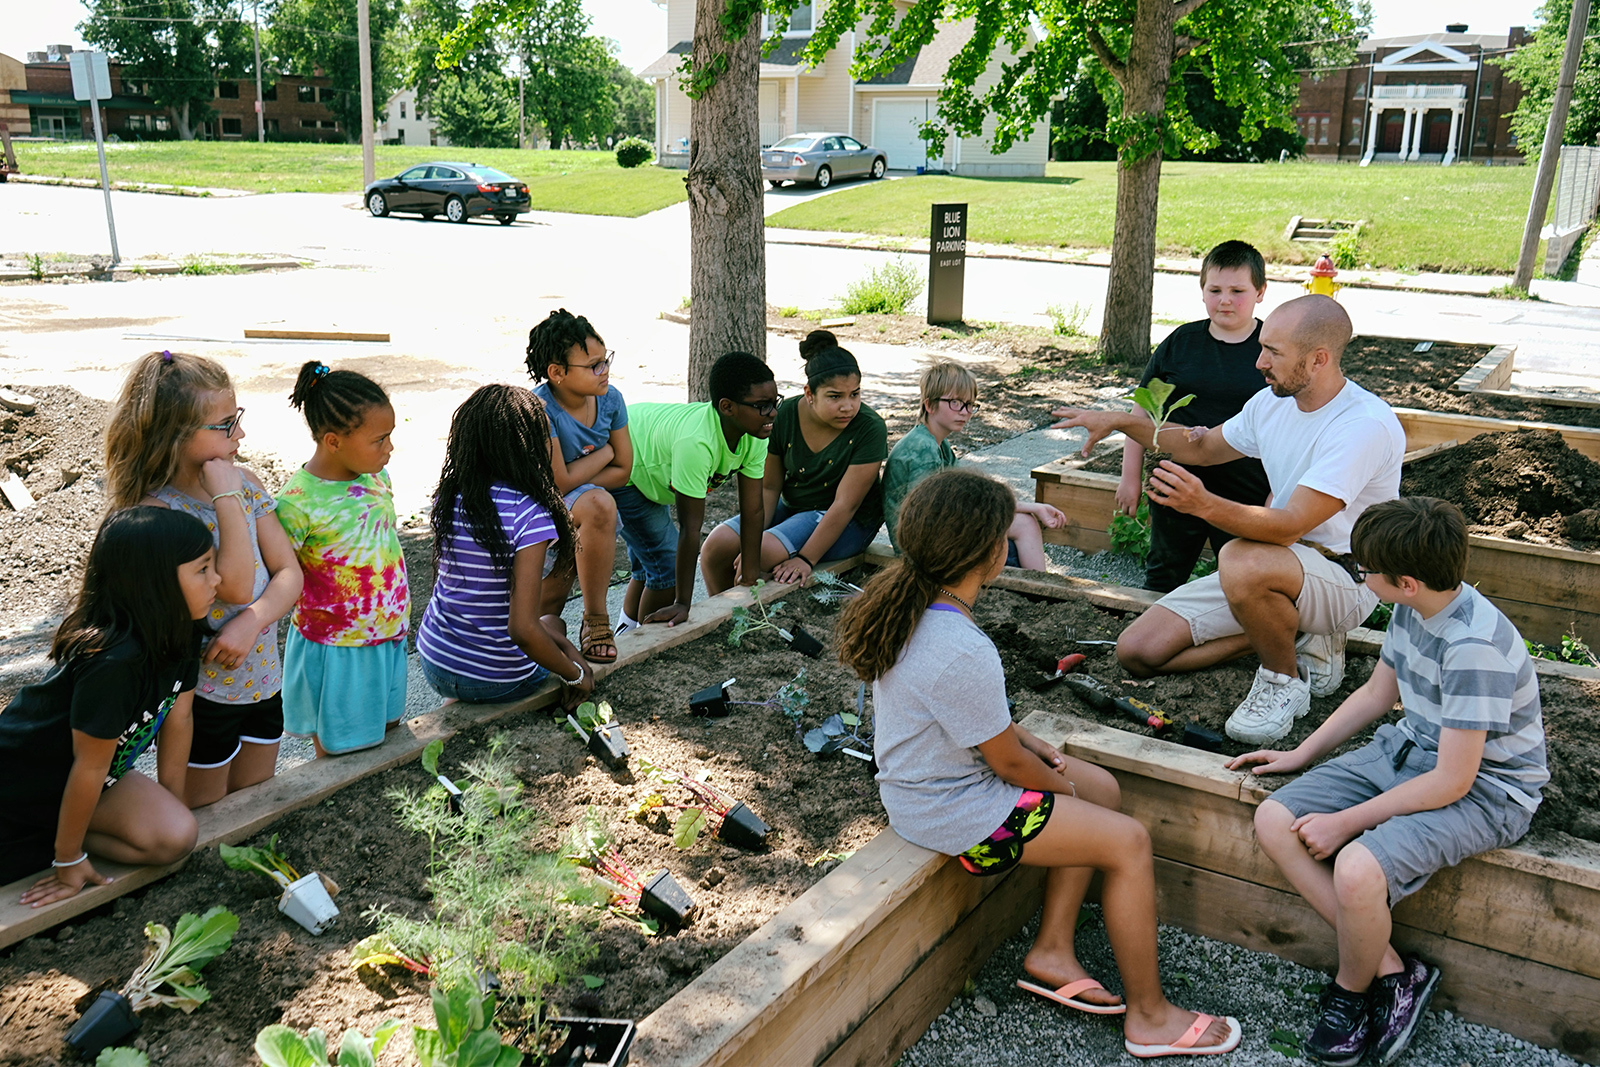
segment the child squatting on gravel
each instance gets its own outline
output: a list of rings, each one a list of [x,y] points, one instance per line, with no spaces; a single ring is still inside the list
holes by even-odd
[[[1040,931],[1023,964],[1028,976],[1017,985],[1064,1006],[1092,1014],[1124,1014],[1125,1048],[1133,1056],[1202,1055],[1233,1051],[1243,1035],[1238,1020],[1189,1012],[1166,1001],[1158,974],[1155,888],[1151,842],[1143,824],[1119,812],[1120,791],[1108,771],[1065,755],[1011,721],[999,653],[972,618],[973,602],[1003,567],[1016,503],[1009,487],[977,473],[955,469],[931,474],[912,489],[901,507],[897,535],[902,555],[877,574],[843,612],[836,633],[841,661],[874,686],[879,793],[893,828],[908,841],[957,858],[975,876],[999,875],[1020,863],[1049,868]],[[1103,873],[1103,917],[1126,990],[1126,1005],[1085,973],[1075,954],[1074,933],[1081,904],[1095,870]]]
[[[1352,529],[1351,547],[1369,589],[1395,609],[1372,676],[1293,752],[1259,750],[1236,757],[1227,766],[1275,774],[1298,772],[1401,704],[1405,714],[1399,725],[1383,724],[1368,745],[1328,761],[1279,789],[1259,806],[1255,821],[1260,846],[1338,935],[1339,972],[1323,994],[1320,1020],[1304,1047],[1307,1055],[1333,1067],[1355,1065],[1369,1050],[1378,1065],[1390,1064],[1406,1049],[1439,979],[1439,970],[1415,957],[1400,955],[1390,942],[1392,906],[1424,885],[1434,872],[1480,852],[1510,845],[1525,834],[1549,778],[1537,678],[1522,638],[1502,613],[1462,579],[1468,562],[1465,520],[1456,505],[1428,497],[1408,497],[1371,505]]]

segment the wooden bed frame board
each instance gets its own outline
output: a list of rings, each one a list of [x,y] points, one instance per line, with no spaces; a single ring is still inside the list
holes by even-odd
[[[289,812],[317,803],[348,785],[416,758],[432,740],[446,739],[463,730],[513,714],[531,712],[556,703],[560,684],[553,679],[529,698],[506,704],[453,703],[401,722],[379,746],[343,756],[309,761],[254,787],[230,795],[196,812],[200,830],[195,850],[242,841]],[[38,909],[18,903],[21,894],[44,872],[0,887],[0,947],[8,946],[151,883],[182,867],[182,863],[161,867],[135,867],[96,860],[96,869],[114,879],[109,884],[87,887],[75,896]],[[648,626],[618,637],[618,657],[613,664],[590,664],[597,678],[714,631],[730,618],[733,608],[753,603],[749,589],[737,587],[695,604],[690,621],[675,627]],[[791,592],[793,587],[770,583],[761,590],[762,601],[772,602]],[[828,570],[842,573],[861,562],[859,556],[822,565]]]

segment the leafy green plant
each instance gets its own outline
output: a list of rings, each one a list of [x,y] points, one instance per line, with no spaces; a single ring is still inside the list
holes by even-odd
[[[95,1067],[150,1067],[150,1060],[145,1053],[131,1047],[109,1047],[101,1050],[95,1061]]]
[[[778,308],[778,316],[785,318],[795,318],[800,316],[800,310],[798,306],[790,305]]]
[[[1195,400],[1194,393],[1175,401],[1169,401],[1176,387],[1160,379],[1152,379],[1148,385],[1136,387],[1131,398],[1136,407],[1146,413],[1153,423],[1152,452],[1160,452],[1159,433],[1172,414]]]
[[[517,1047],[503,1043],[500,1033],[493,1028],[494,997],[469,988],[456,988],[447,992],[437,988],[431,991],[432,1006],[437,1026],[435,1030],[413,1026],[413,1043],[420,1067],[519,1067],[524,1055]]]
[[[871,270],[864,278],[848,284],[839,308],[846,314],[865,314],[874,313],[901,314],[922,292],[926,284],[922,272],[913,262],[903,257],[897,257]]]
[[[614,721],[614,711],[609,702],[586,701],[578,706],[572,714],[584,731],[590,732],[608,725]],[[572,731],[571,724],[566,724],[566,730]],[[566,722],[564,716],[561,722]]]
[[[1268,1038],[1268,1047],[1279,1054],[1292,1058],[1298,1058],[1302,1055],[1301,1040],[1298,1034],[1289,1030],[1278,1028],[1272,1031]]]
[[[1387,631],[1392,617],[1393,605],[1380,601],[1365,620],[1362,625],[1366,628],[1381,631]]]
[[[1119,514],[1114,515],[1108,527],[1112,551],[1133,556],[1142,563],[1147,559],[1150,548],[1150,524],[1148,500],[1142,493],[1134,516]]]
[[[860,587],[827,570],[818,570],[813,573],[813,599],[820,603],[837,603],[852,598],[863,591]]]
[[[191,256],[183,260],[179,270],[180,274],[193,276],[227,274],[235,274],[241,272],[236,265],[203,260],[197,257]]]
[[[637,167],[649,161],[654,155],[653,148],[649,141],[636,136],[631,136],[618,143],[615,150],[616,160],[619,166],[629,169]]]
[[[189,913],[180,917],[173,931],[158,923],[146,923],[145,933],[150,942],[144,960],[122,989],[135,1013],[156,1005],[164,1005],[189,1013],[209,999],[210,993],[200,981],[200,969],[228,948],[239,924],[238,917],[219,905],[199,916]],[[164,987],[171,992],[161,992]]]
[[[670,770],[641,759],[640,772],[662,786],[675,785],[690,793],[690,803],[673,803],[660,792],[652,792],[628,809],[629,816],[642,820],[652,811],[669,809],[678,811],[673,827],[673,845],[684,852],[692,848],[714,817],[721,820],[740,802],[709,781],[709,772],[703,771],[692,777],[682,772]]]
[[[792,640],[792,635],[786,630],[779,626],[772,616],[783,609],[785,602],[779,601],[769,606],[761,598],[761,592],[767,582],[763,579],[757,581],[751,590],[752,604],[735,606],[732,610],[732,628],[727,640],[730,647],[742,647],[742,640],[750,634],[767,629],[773,630],[786,641]]]
[[[254,1043],[255,1050],[265,1067],[327,1067],[330,1062],[326,1036],[319,1028],[312,1027],[303,1035],[282,1024],[273,1024],[259,1032]],[[401,1024],[398,1020],[388,1019],[381,1023],[372,1036],[368,1037],[355,1028],[348,1028],[341,1037],[336,1060],[337,1067],[374,1067],[377,1057]]]
[[[45,275],[44,268],[44,259],[42,255],[37,253],[27,253],[25,257],[30,278],[36,281],[43,280]]]
[[[1059,336],[1082,336],[1084,326],[1091,310],[1090,306],[1074,302],[1069,305],[1058,303],[1051,303],[1046,306],[1046,313],[1052,324],[1052,332]]]
[[[387,965],[397,965],[424,975],[431,975],[431,969],[427,960],[415,960],[401,952],[385,934],[372,934],[358,942],[351,950],[352,966],[357,969],[364,967],[378,968]]]
[[[1359,228],[1340,229],[1330,240],[1330,257],[1335,267],[1341,270],[1354,269],[1360,265],[1360,239]]]
[[[273,834],[265,847],[232,846],[225,844],[218,846],[223,863],[231,869],[242,871],[255,871],[266,876],[281,886],[287,886],[301,877],[298,871],[289,863],[278,848],[278,834]]]
[[[1587,643],[1570,630],[1562,635],[1558,647],[1525,640],[1525,645],[1532,656],[1543,659],[1574,664],[1583,666],[1600,667],[1600,660]]]

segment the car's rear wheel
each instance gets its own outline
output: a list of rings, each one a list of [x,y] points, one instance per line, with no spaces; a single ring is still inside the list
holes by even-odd
[[[445,216],[450,222],[461,223],[467,222],[468,218],[464,203],[459,197],[452,196],[445,202],[444,209]]]
[[[503,225],[511,225],[515,220],[515,215],[502,214],[497,216],[499,222]]]
[[[390,210],[385,196],[380,192],[374,191],[367,197],[367,208],[372,216],[381,218],[389,215]]]
[[[870,174],[871,178],[875,180],[883,178],[886,171],[886,163],[883,157],[875,158],[871,167]]]
[[[817,188],[822,189],[826,189],[831,185],[832,177],[832,173],[830,168],[826,166],[822,166],[818,170],[815,181]]]
[[[769,185],[775,189],[780,188],[783,184],[783,180],[769,180]]]

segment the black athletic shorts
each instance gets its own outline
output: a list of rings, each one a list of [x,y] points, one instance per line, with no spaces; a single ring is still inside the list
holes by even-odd
[[[206,769],[226,766],[238,753],[242,743],[275,744],[282,738],[284,721],[281,693],[257,701],[243,702],[216,702],[195,694],[193,701],[193,737],[188,764],[191,768]]]

